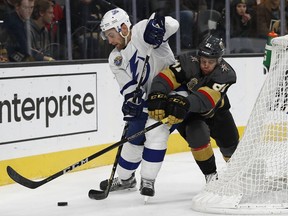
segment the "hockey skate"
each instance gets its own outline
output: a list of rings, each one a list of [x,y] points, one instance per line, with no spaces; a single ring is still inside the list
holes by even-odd
[[[132,189],[136,187],[136,180],[134,172],[130,178],[126,180],[122,180],[118,177],[114,178],[111,186],[110,191],[118,191],[128,189]],[[108,185],[108,178],[100,183],[100,189],[105,191]]]
[[[154,185],[155,181],[156,180],[150,180],[142,178],[141,179],[140,192],[140,194],[144,196],[144,204],[146,204],[148,200],[149,197],[153,197],[155,193]]]
[[[218,173],[217,172],[213,172],[213,173],[205,175],[206,184],[207,183],[208,183],[212,181],[218,180]]]

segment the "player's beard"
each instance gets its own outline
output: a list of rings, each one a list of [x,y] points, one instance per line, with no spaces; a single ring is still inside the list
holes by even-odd
[[[125,44],[124,38],[122,41],[121,39],[121,42],[116,44],[115,46],[117,49],[117,50],[121,51],[119,50],[125,49],[126,45]]]

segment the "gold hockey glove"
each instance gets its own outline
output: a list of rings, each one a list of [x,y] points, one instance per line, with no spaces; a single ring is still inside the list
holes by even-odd
[[[148,113],[150,117],[158,121],[162,120],[165,116],[165,111],[167,104],[167,95],[161,92],[153,92],[148,95]]]
[[[168,125],[172,126],[170,125],[181,123],[184,119],[186,115],[189,110],[190,104],[187,98],[184,97],[180,95],[172,95],[168,97],[168,104],[166,110],[166,116],[168,116]]]

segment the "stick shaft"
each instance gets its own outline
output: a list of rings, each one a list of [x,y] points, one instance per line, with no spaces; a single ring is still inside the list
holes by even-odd
[[[12,179],[16,182],[26,187],[33,189],[37,188],[71,171],[78,167],[79,167],[104,154],[114,149],[115,148],[120,146],[127,142],[132,140],[138,137],[159,126],[167,122],[167,118],[166,118],[161,121],[147,127],[143,129],[143,130],[136,133],[109,146],[75,163],[56,173],[40,181],[34,181],[27,178],[23,176],[16,171],[11,167],[7,165],[7,172],[11,179]]]

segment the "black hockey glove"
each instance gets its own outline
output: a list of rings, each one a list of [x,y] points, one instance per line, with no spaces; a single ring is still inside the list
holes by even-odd
[[[161,92],[153,92],[148,95],[148,113],[150,117],[154,119],[159,121],[163,119],[165,116],[165,111],[167,104],[167,95]]]
[[[144,105],[144,101],[142,97],[143,97],[144,93],[141,89],[137,90],[136,90],[126,95],[125,94],[125,99],[122,107],[122,111],[124,115],[124,120],[126,121],[130,121],[140,116],[143,110]]]
[[[158,48],[161,44],[163,42],[163,38],[166,31],[165,28],[165,17],[163,16],[159,16],[155,15],[154,19],[151,19],[149,20],[144,32],[144,41],[149,44],[156,46],[153,48]]]
[[[180,95],[172,95],[168,97],[168,104],[166,110],[166,116],[168,116],[168,125],[171,125],[181,123],[184,119],[189,109],[190,105],[188,99]]]

